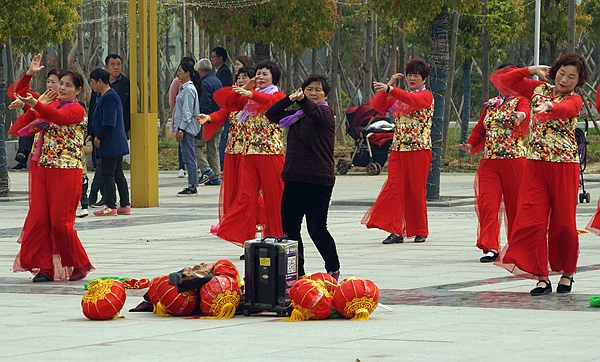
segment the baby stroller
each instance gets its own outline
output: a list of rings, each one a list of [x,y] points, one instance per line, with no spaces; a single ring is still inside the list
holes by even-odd
[[[366,167],[366,171],[368,175],[379,175],[388,157],[389,148],[393,137],[394,125],[386,115],[374,110],[370,104],[364,104],[357,107],[355,106],[349,108],[346,113],[346,133],[354,139],[355,143],[355,149],[350,156],[350,161],[341,158],[337,163],[336,168],[339,174],[343,175],[346,174],[351,166],[355,166]]]
[[[584,118],[585,122],[585,126],[584,130],[577,128],[575,130],[575,137],[577,144],[577,152],[579,157],[580,171],[580,180],[579,184],[582,190],[579,196],[579,203],[584,203],[582,202],[590,203],[591,195],[585,190],[584,177],[584,172],[586,168],[586,160],[587,146],[588,142],[586,139],[586,137],[589,126],[587,118]]]

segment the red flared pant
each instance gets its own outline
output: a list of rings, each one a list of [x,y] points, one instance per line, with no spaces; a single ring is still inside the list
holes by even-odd
[[[474,187],[476,200],[475,207],[479,222],[477,244],[475,245],[486,253],[493,249],[498,252],[500,248],[500,226],[502,217],[501,206],[503,200],[506,218],[507,235],[510,235],[517,210],[519,189],[526,165],[526,158],[517,158],[515,159],[483,159],[480,164],[476,175]]]
[[[221,238],[242,246],[245,241],[254,239],[256,234],[256,224],[259,219],[257,203],[261,192],[264,200],[266,212],[263,228],[263,234],[272,236],[281,237],[283,233],[281,217],[281,199],[283,191],[283,182],[281,177],[284,161],[284,155],[246,155],[241,158],[238,191],[234,201],[223,217],[218,229],[216,235]]]
[[[519,204],[515,221],[506,246],[503,250],[496,264],[517,275],[533,279],[537,279],[548,276],[549,269],[557,273],[572,274],[576,272],[577,263],[579,252],[579,243],[576,225],[576,215],[577,197],[579,182],[579,163],[565,163],[528,160],[519,197]]]
[[[54,279],[68,279],[75,268],[81,268],[85,273],[94,269],[74,228],[77,207],[81,197],[81,191],[82,169],[64,169],[39,167],[34,161],[29,166],[36,169],[30,174],[35,176],[31,181],[30,196],[30,206],[21,237],[21,247],[14,264],[13,271],[30,271],[36,274],[40,269],[53,270]]]
[[[374,204],[367,212],[361,221],[368,228],[376,228],[407,237],[412,237],[418,235],[428,237],[428,225],[426,199],[426,184],[432,156],[431,150],[422,150],[418,151],[391,151],[388,167],[388,177]]]

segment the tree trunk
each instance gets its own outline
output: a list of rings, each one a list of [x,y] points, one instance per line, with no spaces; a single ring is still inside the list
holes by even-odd
[[[7,165],[6,142],[4,116],[6,112],[5,101],[6,85],[4,77],[4,69],[3,54],[4,44],[0,43],[0,197],[8,197],[10,193],[8,171]]]
[[[318,53],[319,49],[315,47],[311,49],[311,74],[319,74],[318,64],[319,62],[319,58]]]
[[[206,56],[205,38],[206,36],[205,30],[202,28],[199,32],[199,57],[202,58]]]
[[[430,65],[431,69],[430,82],[431,90],[434,95],[435,106],[431,131],[432,151],[432,159],[427,182],[427,200],[440,200],[440,186],[441,158],[443,142],[443,133],[445,101],[444,98],[447,83],[449,54],[448,53],[448,25],[449,17],[447,7],[444,6],[441,12],[430,23]]]
[[[331,41],[331,59],[332,57],[330,74],[331,86],[331,92],[328,98],[332,105],[336,121],[336,130],[335,134],[338,141],[344,144],[344,133],[342,125],[343,124],[344,116],[343,108],[341,102],[341,86],[339,70],[340,66],[339,62],[341,27],[342,3],[338,1],[338,6],[337,11],[339,20]]]
[[[119,23],[118,19],[119,9],[119,2],[115,1],[110,1],[108,7],[108,49],[109,53],[119,53]]]
[[[576,7],[575,0],[569,0],[568,9],[568,39],[567,52],[570,53],[575,52],[575,15],[575,5]]]
[[[462,66],[463,70],[463,106],[461,112],[461,122],[460,143],[465,142],[468,140],[469,125],[471,109],[471,68],[472,64],[471,61],[465,61]],[[459,159],[464,157],[468,154],[464,151],[459,149]]]
[[[361,105],[362,104],[368,103],[372,93],[373,67],[373,18],[371,14],[363,23],[363,54],[364,60],[363,67],[363,76],[361,89],[362,97]]]
[[[184,13],[185,15],[185,55],[191,57],[195,56],[194,55],[192,49],[193,48],[192,43],[192,24],[193,24],[192,20],[193,16],[192,12],[188,9],[186,9]]]
[[[458,30],[460,14],[454,10],[452,33],[450,47],[448,73],[447,88],[445,97],[444,120],[442,158],[447,157],[448,142],[449,128],[452,111],[452,96],[454,73]]]
[[[6,84],[7,87],[16,81],[14,69],[14,54],[12,50],[12,44],[9,38],[6,44],[6,57],[7,61],[6,68],[6,73],[7,77]],[[5,126],[4,128],[6,136],[10,127],[17,117],[17,111],[11,112],[5,112]],[[0,107],[2,107],[2,103],[0,101]],[[7,107],[10,102],[6,104]]]
[[[489,99],[489,56],[490,48],[489,37],[487,29],[487,0],[483,0],[482,3],[482,60],[481,64],[482,76],[482,99],[485,100]]]
[[[398,50],[398,59],[397,68],[394,72],[404,72],[406,57],[406,51],[405,40],[402,32],[399,37]],[[402,19],[398,19],[398,28],[402,30],[404,29],[404,24]],[[406,80],[404,78],[400,80],[400,87],[405,88],[406,84],[405,83]]]
[[[289,53],[284,53],[285,63],[286,84],[289,84],[290,88],[294,88],[293,81],[293,56]]]
[[[373,33],[372,38],[372,54],[373,60],[371,70],[372,68],[372,80],[379,80],[380,76],[379,71],[379,63],[378,58],[379,60],[378,45],[378,34],[377,15],[375,12],[371,12],[372,24],[372,29]]]
[[[271,57],[271,53],[270,44],[259,43],[255,43],[255,47],[254,52],[255,52],[254,57],[255,62],[258,63],[264,60],[269,60]]]

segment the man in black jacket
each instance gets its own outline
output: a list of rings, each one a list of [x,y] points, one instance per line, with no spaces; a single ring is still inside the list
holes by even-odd
[[[126,76],[122,74],[122,59],[120,55],[116,54],[109,54],[105,59],[105,68],[109,75],[110,87],[115,90],[121,100],[123,111],[123,118],[125,131],[128,139],[130,138],[130,81]],[[105,205],[105,201],[102,199],[96,203],[98,193],[102,188],[102,180],[100,176],[100,172],[101,162],[95,158],[95,151],[92,156],[95,169],[96,169],[90,190],[89,202],[91,207],[101,207]],[[92,92],[89,105],[88,114],[88,134],[91,134],[90,128],[93,123],[93,112],[99,96],[98,92]]]

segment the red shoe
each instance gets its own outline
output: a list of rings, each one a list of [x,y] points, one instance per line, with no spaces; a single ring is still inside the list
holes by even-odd
[[[130,215],[131,213],[131,207],[128,205],[124,207],[119,207],[117,210],[117,214],[120,215]]]
[[[99,216],[117,216],[117,209],[112,209],[107,206],[106,206],[102,209],[94,212],[94,215]]]

